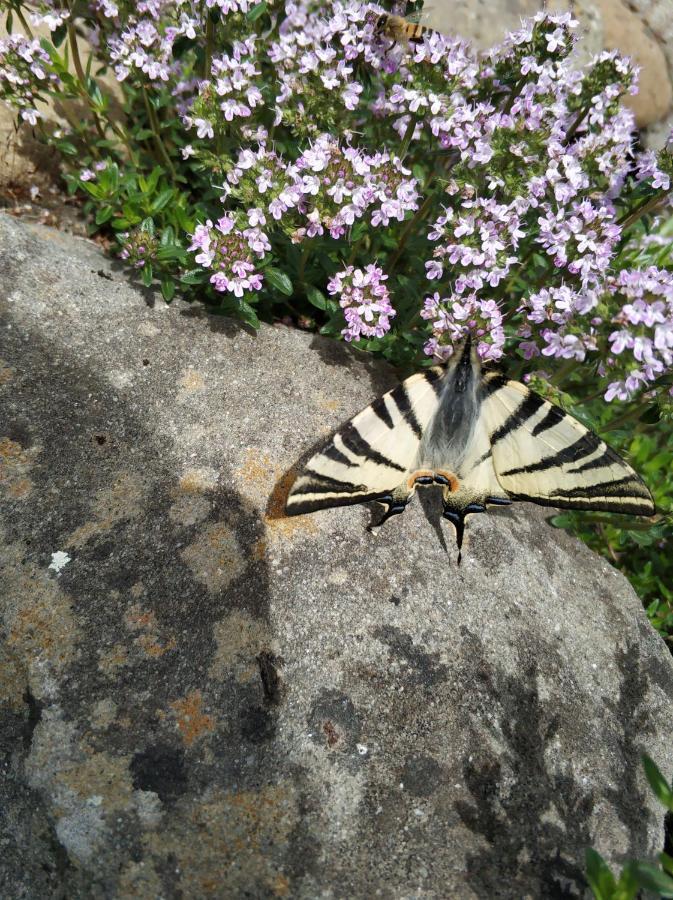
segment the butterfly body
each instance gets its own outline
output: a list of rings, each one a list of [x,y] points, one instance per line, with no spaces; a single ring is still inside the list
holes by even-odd
[[[498,372],[484,370],[469,337],[448,364],[417,373],[377,400],[338,430],[328,444],[311,458],[289,493],[286,510],[291,516],[329,507],[377,500],[387,508],[377,527],[391,516],[402,512],[418,487],[441,487],[444,517],[455,526],[460,547],[465,516],[517,500],[525,500],[554,507],[599,510],[649,516],[655,512],[651,494],[636,473],[598,437],[558,407]]]

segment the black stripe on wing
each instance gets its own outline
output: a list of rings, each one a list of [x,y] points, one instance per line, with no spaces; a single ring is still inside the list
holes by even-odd
[[[536,414],[547,403],[538,395],[531,392],[516,409],[508,417],[503,424],[490,435],[490,440],[492,445],[496,443],[509,435],[512,431],[521,426]]]
[[[405,467],[401,466],[375,449],[360,433],[354,423],[350,422],[337,433],[343,442],[345,447],[352,453],[376,464],[394,469],[404,473],[407,471]]]
[[[391,397],[395,403],[402,417],[420,441],[423,431],[412,408],[409,396],[403,383],[395,388],[391,393]]]
[[[601,511],[627,515],[642,516],[652,516],[655,511],[654,505],[651,499],[639,496],[622,495],[611,498],[604,495],[600,497],[585,499],[581,496],[575,497],[554,496],[550,497],[533,496],[521,493],[509,493],[510,499],[518,501],[528,501],[543,506],[591,511]]]
[[[301,494],[290,495],[286,507],[286,514],[289,516],[305,514],[327,508],[360,504],[370,501],[379,500],[390,496],[389,492],[371,492],[356,494],[334,494],[319,498],[301,500]]]
[[[547,430],[552,428],[561,422],[565,418],[566,414],[561,410],[556,407],[551,406],[547,413],[541,421],[536,424],[532,431],[532,435],[535,437]]]
[[[481,386],[481,391],[482,399],[486,399],[500,389],[508,384],[509,380],[506,376],[500,373],[494,373],[486,376],[482,379]]]
[[[592,454],[601,446],[602,442],[598,437],[590,432],[588,432],[572,444],[555,453],[551,454],[535,463],[524,465],[497,474],[502,477],[506,477],[524,473],[528,474],[559,467],[566,463],[573,463]]]

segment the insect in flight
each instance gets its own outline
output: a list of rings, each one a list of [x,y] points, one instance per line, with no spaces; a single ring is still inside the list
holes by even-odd
[[[518,501],[529,501],[546,506],[650,516],[656,512],[650,491],[631,467],[583,424],[523,385],[494,370],[484,370],[469,336],[446,365],[434,367],[413,375],[359,413],[337,431],[328,443],[310,459],[290,490],[285,509],[288,515],[376,500],[386,507],[383,518],[369,529],[380,526],[391,516],[403,512],[417,487],[436,485],[442,488],[443,516],[454,525],[460,557],[466,515]]]
[[[411,43],[421,41],[424,33],[432,31],[427,27],[400,16],[388,13],[384,13],[378,16],[374,25],[374,34],[378,37],[384,37],[391,41],[393,45],[398,44],[407,46]]]

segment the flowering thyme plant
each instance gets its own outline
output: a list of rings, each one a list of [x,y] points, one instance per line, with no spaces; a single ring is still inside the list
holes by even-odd
[[[664,217],[672,184],[673,156],[636,150],[633,117],[620,99],[636,90],[636,74],[628,61],[605,51],[581,69],[572,60],[576,26],[570,15],[538,14],[487,54],[477,54],[460,39],[427,30],[415,45],[394,44],[375,27],[383,7],[358,0],[137,0],[91,0],[78,3],[2,1],[10,37],[0,43],[0,95],[60,153],[69,187],[87,197],[95,226],[116,233],[120,252],[148,286],[157,281],[167,301],[178,289],[252,325],[287,317],[407,368],[450,356],[458,340],[471,331],[483,360],[499,362],[506,353],[512,374],[566,406],[635,459],[663,512],[672,507],[673,487],[657,474],[668,458],[673,404],[673,266],[669,228]],[[84,102],[85,112],[56,130],[44,116],[43,99],[54,93]],[[619,560],[624,533],[599,516],[602,540]],[[122,110],[116,109],[101,77],[106,71],[120,83]],[[665,521],[627,541],[662,541],[667,527]],[[31,30],[40,25],[52,36],[39,42]],[[96,63],[82,57],[86,43],[95,50]]]

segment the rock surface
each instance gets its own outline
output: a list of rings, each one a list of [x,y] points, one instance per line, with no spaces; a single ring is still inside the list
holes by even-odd
[[[501,898],[582,896],[584,847],[594,845],[614,866],[626,856],[651,856],[663,846],[663,815],[644,782],[638,758],[647,749],[670,777],[673,662],[624,578],[572,538],[547,526],[541,511],[527,505],[472,519],[462,565],[457,568],[451,535],[446,550],[430,494],[372,538],[364,529],[370,513],[364,508],[333,510],[288,520],[278,517],[287,472],[314,444],[395,380],[389,369],[316,336],[264,326],[256,338],[232,323],[177,302],[169,308],[127,286],[122,272],[85,241],[0,217],[0,528],[5,657],[0,669],[1,816],[0,895],[15,898],[267,898]]]

